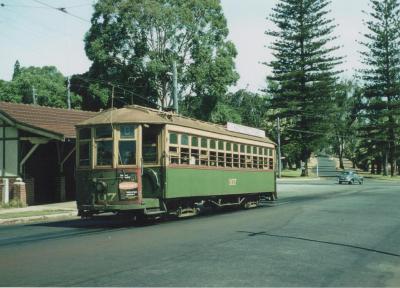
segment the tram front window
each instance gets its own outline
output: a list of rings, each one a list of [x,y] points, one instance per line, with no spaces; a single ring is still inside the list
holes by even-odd
[[[148,126],[149,125],[144,125],[143,128],[142,137],[143,141],[142,150],[142,154],[143,160],[145,164],[150,164],[157,163],[158,161],[158,137],[160,133],[161,129],[157,126],[152,125]]]
[[[111,139],[110,141],[98,141],[97,144],[97,165],[100,166],[108,166],[112,165],[112,157],[113,147]]]
[[[119,153],[118,158],[118,164],[121,165],[136,165],[136,139],[136,126],[134,125],[121,125],[120,128],[120,138],[118,148],[119,148],[118,153]]]
[[[112,131],[112,127],[108,125],[106,126],[100,126],[95,129],[96,145],[97,152],[96,155],[96,160],[97,158],[96,165],[99,166],[111,166],[113,161],[113,148]]]

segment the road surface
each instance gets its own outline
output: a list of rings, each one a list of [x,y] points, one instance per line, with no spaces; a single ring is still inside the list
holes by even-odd
[[[252,210],[230,211],[175,221],[167,221],[147,226],[136,226],[129,221],[108,217],[101,217],[88,221],[79,220],[0,227],[0,256],[1,286],[377,286],[400,286],[400,187],[398,183],[366,181],[365,185],[338,185],[332,179],[317,181],[292,181],[278,185],[280,199],[276,203]]]

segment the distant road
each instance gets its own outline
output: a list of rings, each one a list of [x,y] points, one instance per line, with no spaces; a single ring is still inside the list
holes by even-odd
[[[318,158],[317,156],[318,163],[318,167],[319,171],[318,175],[321,177],[336,177],[339,172],[337,171],[336,170],[336,164],[335,160],[332,159],[327,156],[319,156]],[[317,167],[313,167],[311,171],[315,174],[317,174]]]
[[[367,179],[363,185],[339,185],[331,178],[324,180],[281,181],[278,185],[279,200],[256,209],[229,211],[175,221],[168,221],[146,226],[138,226],[129,221],[109,216],[99,216],[91,220],[73,220],[34,224],[0,226],[0,286],[133,286],[194,287],[225,286],[324,287],[400,287],[400,281],[400,192],[400,184],[395,182],[375,181]],[[333,163],[326,159],[322,163]]]

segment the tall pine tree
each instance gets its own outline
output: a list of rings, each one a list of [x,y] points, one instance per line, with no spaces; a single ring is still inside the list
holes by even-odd
[[[271,20],[278,28],[265,33],[274,38],[271,48],[276,59],[266,64],[272,68],[272,75],[267,79],[277,84],[269,87],[268,91],[272,96],[270,107],[274,112],[272,117],[273,121],[279,116],[285,130],[284,137],[290,140],[290,146],[296,145],[298,153],[297,157],[305,163],[304,176],[308,173],[307,164],[312,152],[320,148],[328,136],[323,134],[330,129],[330,116],[335,95],[334,90],[338,72],[335,68],[341,62],[342,58],[333,56],[333,52],[339,48],[331,44],[335,37],[331,35],[336,25],[333,24],[333,19],[328,18],[330,0],[279,0],[270,16]]]
[[[361,43],[365,49],[361,53],[366,68],[361,70],[361,76],[364,83],[364,115],[366,119],[363,129],[363,135],[371,139],[369,144],[379,149],[383,164],[383,172],[387,176],[387,164],[390,163],[392,177],[395,171],[396,153],[398,143],[400,112],[400,6],[398,0],[370,0],[372,11],[367,14],[369,19],[366,23],[369,32],[364,35],[365,40]]]

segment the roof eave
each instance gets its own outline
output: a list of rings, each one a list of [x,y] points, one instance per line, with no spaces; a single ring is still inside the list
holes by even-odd
[[[65,136],[62,134],[53,132],[48,130],[24,123],[18,121],[3,111],[0,111],[0,119],[1,119],[7,123],[8,125],[16,127],[18,129],[22,130],[43,136],[48,138],[57,140],[61,141],[65,141]]]

